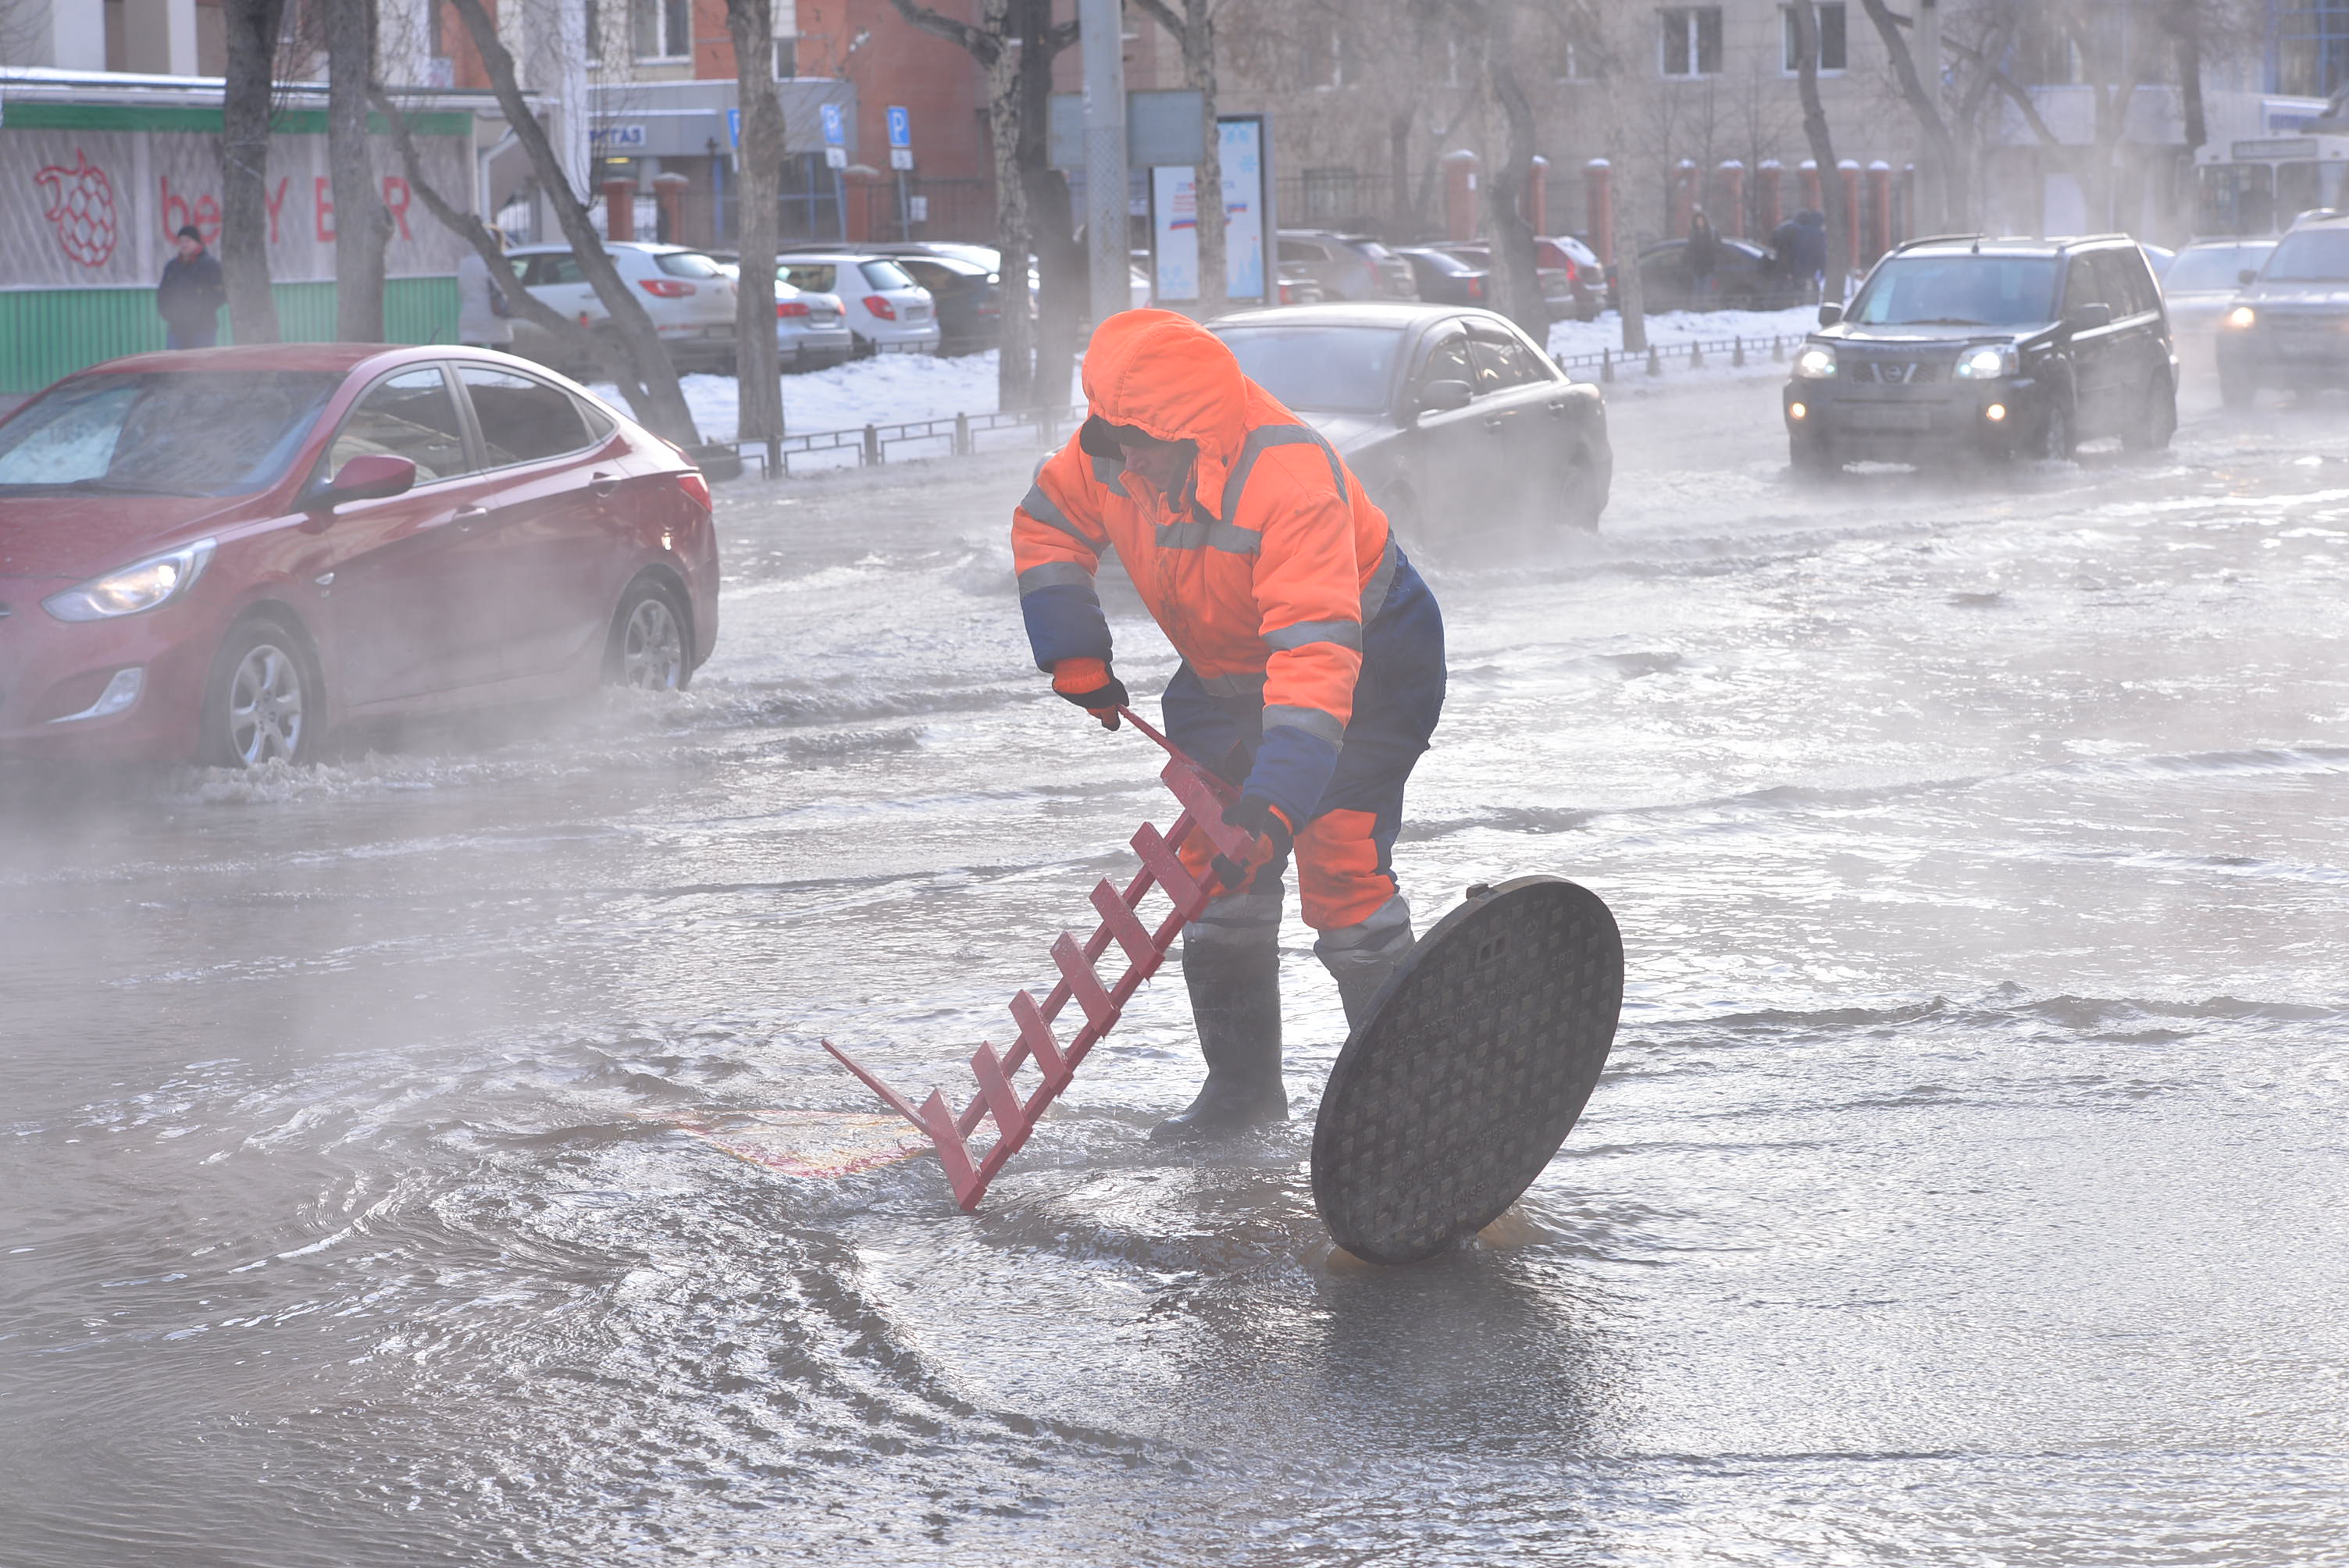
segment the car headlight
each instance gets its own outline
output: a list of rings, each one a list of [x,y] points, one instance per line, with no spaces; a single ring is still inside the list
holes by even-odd
[[[1835,376],[1837,362],[1834,348],[1813,345],[1803,349],[1794,361],[1793,375],[1799,378],[1818,379]]]
[[[43,605],[54,617],[69,622],[87,622],[135,614],[157,608],[184,593],[202,573],[216,549],[216,540],[206,539],[142,561],[43,599]]]
[[[2224,325],[2229,328],[2238,330],[2249,329],[2256,324],[2257,316],[2253,307],[2247,305],[2238,305],[2228,312],[2224,319]]]
[[[2019,362],[2016,349],[2012,345],[1993,345],[1971,349],[1962,354],[1954,371],[1955,377],[1964,379],[1995,379],[2013,376],[2016,373]]]

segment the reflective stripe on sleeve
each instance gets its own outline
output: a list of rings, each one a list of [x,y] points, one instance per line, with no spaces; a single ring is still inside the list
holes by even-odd
[[[1391,592],[1400,563],[1400,553],[1391,527],[1382,550],[1380,562],[1361,593],[1361,624],[1366,627],[1376,618]]]
[[[1362,645],[1361,623],[1349,620],[1303,621],[1264,634],[1262,641],[1273,650],[1290,650],[1318,643],[1328,643],[1360,651]]]
[[[1094,591],[1094,578],[1092,573],[1078,563],[1066,562],[1045,562],[1027,569],[1018,574],[1019,593],[1022,598],[1047,588],[1058,586],[1074,586]]]
[[[1020,503],[1020,509],[1038,521],[1070,536],[1097,556],[1101,553],[1101,545],[1084,534],[1065,514],[1038,483],[1032,486]]]
[[[1155,542],[1161,549],[1189,551],[1212,548],[1237,554],[1254,555],[1260,550],[1261,535],[1254,531],[1238,528],[1221,521],[1207,520],[1172,524],[1160,524],[1155,527]]]
[[[1334,746],[1343,746],[1345,726],[1332,715],[1316,708],[1275,705],[1263,708],[1263,728],[1268,733],[1278,726],[1294,727],[1322,739]]]

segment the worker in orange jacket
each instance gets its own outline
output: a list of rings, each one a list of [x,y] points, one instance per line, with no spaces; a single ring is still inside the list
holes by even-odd
[[[1390,866],[1407,779],[1439,719],[1445,686],[1443,622],[1434,598],[1396,544],[1387,521],[1330,445],[1245,375],[1223,341],[1182,315],[1143,309],[1114,315],[1094,334],[1082,367],[1090,416],[1075,438],[1045,462],[1013,519],[1014,555],[1027,632],[1055,690],[1113,728],[1129,695],[1112,671],[1112,641],[1093,581],[1101,554],[1113,547],[1146,605],[1184,660],[1161,699],[1170,738],[1241,790],[1226,818],[1259,835],[1248,864],[1190,853],[1194,871],[1217,876],[1218,896],[1185,932],[1182,961],[1208,1076],[1195,1101],[1153,1131],[1159,1138],[1217,1137],[1284,1118],[1277,940],[1287,861],[1294,852],[1306,922],[1319,933],[1315,952],[1336,978],[1350,1026],[1359,1025],[1413,942],[1410,910]]]

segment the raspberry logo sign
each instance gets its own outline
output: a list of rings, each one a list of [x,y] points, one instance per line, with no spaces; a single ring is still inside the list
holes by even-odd
[[[52,222],[60,248],[84,268],[102,267],[115,251],[118,230],[114,187],[103,170],[88,162],[81,148],[75,149],[77,165],[70,170],[56,164],[42,168],[34,177],[36,184],[43,187],[48,203],[43,215]]]

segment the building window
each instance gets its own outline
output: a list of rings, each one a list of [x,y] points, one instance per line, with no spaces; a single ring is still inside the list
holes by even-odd
[[[796,38],[778,37],[772,40],[772,77],[777,81],[792,81],[798,74],[796,57]]]
[[[1847,5],[1837,3],[1814,5],[1818,36],[1817,68],[1823,72],[1841,72],[1847,68]],[[1782,8],[1782,62],[1785,74],[1795,75],[1802,68],[1793,6]]]
[[[2349,77],[2349,7],[2340,0],[2281,0],[2275,23],[2276,68],[2274,90],[2286,95],[2327,98]]]
[[[1317,89],[1335,88],[1344,85],[1344,62],[1341,38],[1336,27],[1309,29],[1301,42],[1301,82],[1307,87]]]
[[[636,55],[642,59],[689,59],[692,50],[691,20],[691,0],[633,0],[633,26]]]
[[[1661,11],[1661,72],[1669,78],[1717,75],[1721,69],[1723,30],[1720,6],[1671,8]]]

